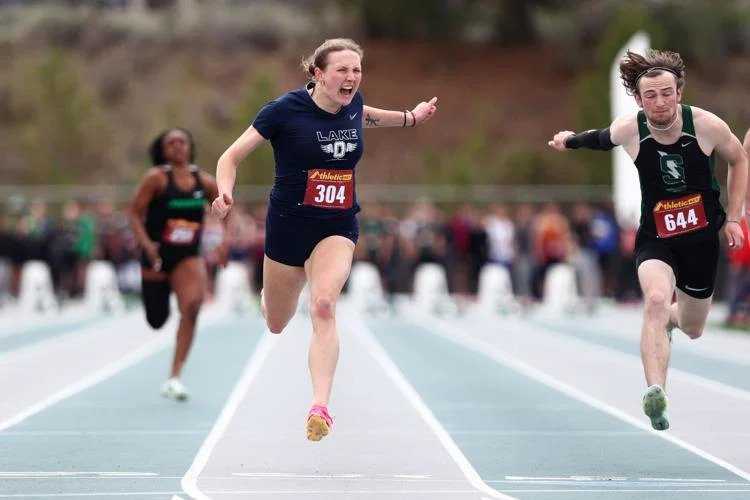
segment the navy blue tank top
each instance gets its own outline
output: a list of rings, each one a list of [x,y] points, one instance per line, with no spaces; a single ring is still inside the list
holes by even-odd
[[[363,99],[358,91],[349,105],[343,107],[336,113],[327,112],[316,105],[305,87],[290,92],[267,104],[261,109],[253,122],[253,127],[266,139],[270,141],[274,151],[275,165],[275,180],[270,195],[270,207],[285,214],[313,218],[327,218],[348,216],[357,213],[359,209],[354,188],[354,170],[363,153],[362,121]],[[335,182],[345,179],[351,185],[346,186],[348,199],[337,209],[336,202],[344,200],[342,192],[335,186],[312,192],[308,180],[314,176]],[[329,203],[325,208],[315,205],[316,198]],[[335,171],[343,171],[340,176]]]

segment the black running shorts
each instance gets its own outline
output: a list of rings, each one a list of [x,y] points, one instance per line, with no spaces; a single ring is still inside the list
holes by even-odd
[[[655,259],[666,263],[671,267],[676,277],[676,287],[691,297],[702,299],[708,298],[713,294],[719,253],[719,237],[717,232],[709,229],[701,232],[674,238],[661,239],[654,236],[647,235],[640,231],[637,236],[635,250],[636,269],[646,260]]]

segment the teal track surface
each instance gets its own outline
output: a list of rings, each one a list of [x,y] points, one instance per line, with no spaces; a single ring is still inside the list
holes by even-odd
[[[75,332],[94,325],[103,321],[104,317],[95,317],[62,323],[21,329],[11,333],[6,332],[0,339],[0,355],[5,352],[28,346],[36,343],[56,337]]]
[[[413,324],[392,320],[369,321],[370,328],[484,480],[494,488],[520,499],[545,499],[614,498],[631,500],[649,498],[684,498],[689,495],[699,498],[750,498],[750,484],[721,467],[664,440],[656,439],[652,435],[503,366],[486,356],[461,347]],[[701,492],[689,493],[695,484],[641,481],[656,476],[660,478],[713,479],[715,492],[706,492],[706,484],[699,484]],[[589,480],[545,480],[540,478],[567,478],[572,476],[588,476]],[[509,480],[508,475],[527,479]],[[673,487],[674,492],[663,491]]]
[[[750,391],[750,379],[747,375],[750,370],[750,364],[744,364],[725,359],[721,360],[680,349],[679,343],[673,347],[673,351],[670,361],[670,366],[692,374],[698,375],[739,388]],[[639,325],[635,325],[632,340],[607,334],[607,329],[612,327],[588,325],[583,322],[573,325],[566,321],[534,320],[532,324],[588,342],[629,354],[640,357],[639,336],[640,332]],[[683,335],[676,332],[675,335]]]
[[[369,329],[485,483],[503,493],[522,500],[625,499],[685,499],[736,500],[750,498],[750,483],[710,460],[581,401],[449,338],[451,328],[480,328],[481,320],[462,322],[458,317],[443,323],[447,329],[440,336],[414,318],[397,316],[364,318]],[[171,364],[173,348],[169,345],[144,359],[0,432],[0,498],[170,498],[175,494],[185,497],[180,483],[221,412],[265,330],[259,318],[245,316],[216,320],[200,326],[182,379],[192,395],[186,404],[163,399],[158,392]],[[568,335],[582,341],[638,356],[638,340],[599,331],[596,321],[550,320],[535,318],[518,324]],[[722,362],[697,352],[675,349],[672,366],[740,388],[748,389],[747,366],[735,361]],[[0,339],[0,361],[4,351],[33,344],[97,324],[97,319],[41,327]],[[371,476],[392,474],[387,456],[373,456]],[[337,429],[321,449],[336,450],[336,433],[367,431],[366,421],[359,428]],[[219,482],[244,466],[240,460],[224,473],[210,479]],[[365,500],[395,498],[373,491]],[[270,380],[288,376],[285,371],[275,368]],[[270,493],[251,498],[292,498]],[[340,372],[337,377],[356,377],[356,372]],[[432,487],[439,488],[440,477],[432,477]],[[29,344],[10,344],[17,336]],[[485,493],[476,491],[476,500],[487,498]],[[166,329],[153,335],[175,335]],[[283,402],[286,394],[271,393]],[[345,340],[341,356],[347,356]],[[254,453],[249,441],[246,453]],[[245,498],[240,495],[220,498]]]
[[[50,493],[91,495],[113,493],[161,492],[168,497],[181,491],[180,482],[214,423],[262,332],[260,321],[245,319],[206,326],[199,329],[183,378],[192,396],[188,403],[179,403],[160,397],[159,390],[171,364],[172,348],[168,347],[90,388],[55,405],[0,434],[0,472],[34,472],[35,478],[12,478],[7,476],[0,478],[0,497],[23,491],[27,495]],[[44,472],[76,473],[70,477],[45,477]],[[116,477],[117,473],[134,475]]]

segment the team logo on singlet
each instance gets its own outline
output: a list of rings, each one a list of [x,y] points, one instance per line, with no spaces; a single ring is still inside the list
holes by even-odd
[[[657,150],[660,156],[660,169],[665,189],[670,192],[683,192],[687,186],[685,176],[684,161],[681,155],[675,154],[670,154]]]
[[[347,153],[355,151],[357,148],[358,133],[357,129],[347,129],[343,130],[331,131],[327,133],[323,133],[320,131],[316,131],[317,139],[321,143],[321,150],[332,155],[332,160],[341,160],[345,157]]]

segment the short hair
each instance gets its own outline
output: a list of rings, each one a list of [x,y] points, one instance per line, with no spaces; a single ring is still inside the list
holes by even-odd
[[[152,141],[149,147],[149,155],[153,166],[157,166],[166,164],[166,160],[164,156],[163,145],[163,141],[167,134],[173,131],[179,131],[187,135],[190,148],[190,155],[189,160],[192,164],[195,158],[196,148],[192,134],[189,130],[179,127],[175,127],[162,132],[156,137]]]
[[[666,71],[674,75],[677,83],[677,89],[681,90],[685,83],[685,65],[679,53],[673,52],[650,49],[645,56],[628,50],[619,65],[621,78],[626,90],[629,95],[640,95],[638,85],[641,78],[645,76],[657,76]]]
[[[311,79],[315,76],[315,68],[317,67],[324,71],[327,66],[328,62],[328,55],[332,52],[347,50],[351,50],[359,55],[361,60],[365,55],[361,47],[353,40],[345,38],[337,38],[335,39],[327,39],[308,56],[302,59],[301,65],[303,70],[308,78]]]

